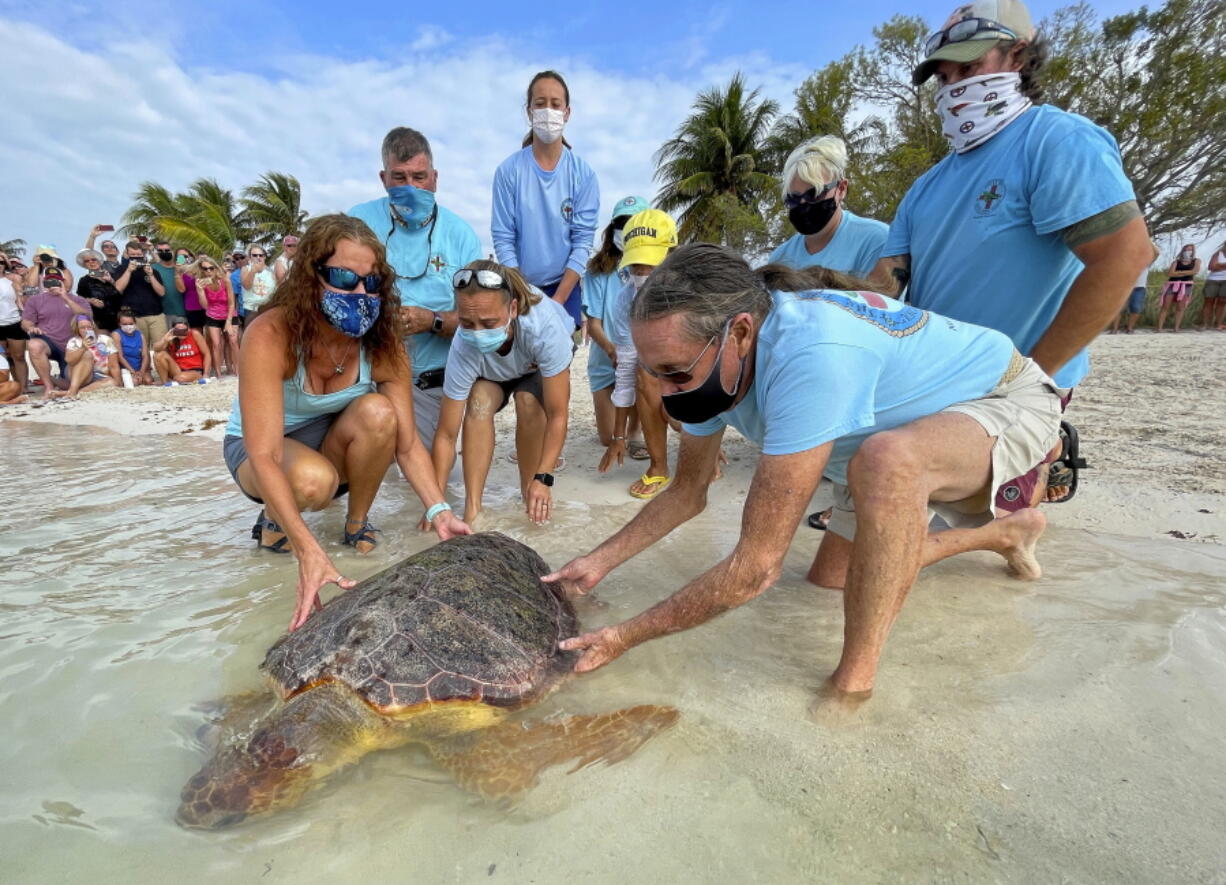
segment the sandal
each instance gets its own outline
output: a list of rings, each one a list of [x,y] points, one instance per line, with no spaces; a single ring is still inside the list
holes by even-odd
[[[823,511],[811,513],[807,518],[807,522],[810,528],[817,530],[824,531],[828,528],[829,521],[832,515],[832,508],[828,508]]]
[[[639,482],[648,487],[648,492],[635,492],[633,483],[629,490],[629,494],[636,499],[649,500],[655,497],[670,481],[670,477],[664,476],[650,476],[645,473],[640,478]]]
[[[357,548],[358,543],[368,543],[372,550],[378,542],[374,535],[382,533],[368,521],[363,520],[359,529],[351,533],[346,529],[349,523],[358,521],[346,519],[346,527],[343,532],[343,540],[345,544]],[[357,551],[361,553],[367,553],[371,551]]]
[[[267,517],[265,511],[261,510],[253,527],[251,533],[252,538],[257,541],[257,548],[281,554],[290,553],[288,536],[280,526]],[[262,536],[264,531],[281,534],[281,538],[271,544],[264,544]]]
[[[1060,426],[1061,451],[1058,457],[1050,463],[1047,480],[1047,487],[1059,486],[1068,487],[1067,493],[1058,498],[1052,499],[1044,498],[1044,502],[1053,504],[1064,503],[1071,500],[1077,491],[1079,480],[1079,471],[1089,466],[1085,459],[1079,456],[1079,439],[1077,429],[1067,421],[1061,421]]]
[[[650,455],[645,442],[641,440],[630,440],[627,446],[627,455],[633,460],[648,460]]]

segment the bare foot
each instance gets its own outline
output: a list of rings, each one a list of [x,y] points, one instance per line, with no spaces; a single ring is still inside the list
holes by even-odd
[[[998,519],[996,523],[1002,534],[1001,546],[996,549],[1005,559],[1011,574],[1022,580],[1036,580],[1041,577],[1042,571],[1035,554],[1037,543],[1046,527],[1046,518],[1037,508],[1026,508],[1006,517]]]
[[[818,690],[815,698],[809,708],[809,718],[816,724],[830,726],[846,725],[859,721],[862,717],[861,709],[872,694],[872,688],[860,691],[846,691],[836,686],[832,675]]]
[[[483,512],[483,508],[479,506],[466,505],[463,520],[466,523],[473,528]]]

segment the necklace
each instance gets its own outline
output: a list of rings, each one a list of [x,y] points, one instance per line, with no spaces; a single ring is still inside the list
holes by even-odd
[[[327,354],[333,363],[336,375],[343,374],[349,353],[353,342],[351,338],[347,345],[344,353],[340,361],[337,361],[330,349],[326,348]]]

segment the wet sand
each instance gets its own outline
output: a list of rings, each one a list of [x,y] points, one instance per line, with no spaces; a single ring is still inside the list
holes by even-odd
[[[805,715],[816,688],[838,658],[841,598],[802,582],[818,534],[799,530],[777,587],[753,603],[698,629],[646,645],[555,696],[541,712],[587,712],[636,703],[670,703],[683,711],[680,724],[619,766],[550,775],[512,812],[474,802],[417,754],[378,753],[291,813],[217,835],[186,834],[171,823],[178,786],[200,763],[197,702],[257,686],[256,666],[287,620],[292,605],[293,563],[252,553],[246,533],[255,509],[234,492],[221,464],[219,440],[234,385],[105,392],[68,403],[0,411],[6,433],[31,464],[10,491],[47,500],[40,526],[13,512],[0,520],[0,558],[13,563],[4,602],[8,642],[0,651],[0,709],[9,739],[1,752],[0,847],[11,881],[247,881],[343,881],[375,877],[430,882],[811,882],[1226,882],[1226,776],[1221,751],[1226,716],[1226,334],[1103,337],[1094,346],[1095,371],[1069,410],[1093,465],[1075,502],[1047,509],[1051,527],[1039,550],[1047,574],[1033,585],[1013,581],[987,553],[951,559],[924,572],[890,640],[876,696],[856,715],[815,724]],[[514,499],[515,466],[499,457],[484,527],[533,544],[555,566],[620,525],[641,506],[624,495],[640,461],[601,477],[585,380],[578,381],[554,525],[531,527]],[[744,441],[731,440],[727,476],[714,488],[708,512],[608,578],[580,615],[588,627],[620,620],[646,607],[731,549],[756,454]],[[373,557],[359,559],[334,542],[341,516],[336,507],[310,518],[344,569],[359,578],[430,542],[409,525],[417,507],[398,480],[375,503],[386,541]],[[104,463],[105,488],[60,460],[86,448]],[[8,424],[11,419],[67,424],[76,428]]]

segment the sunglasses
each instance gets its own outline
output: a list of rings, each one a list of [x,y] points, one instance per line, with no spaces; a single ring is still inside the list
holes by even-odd
[[[693,380],[693,369],[701,360],[710,347],[717,339],[721,340],[720,348],[722,351],[723,343],[726,339],[730,326],[731,318],[725,324],[722,334],[714,336],[710,339],[695,359],[685,369],[668,372],[659,372],[644,364],[640,360],[639,365],[646,373],[655,378],[660,379],[679,386],[686,384]]]
[[[252,252],[249,257],[253,258],[264,258],[267,256],[263,253],[256,253]]]
[[[200,267],[201,271],[210,272],[216,269],[215,266],[209,265],[201,265]]]
[[[485,269],[475,270],[466,268],[458,271],[453,275],[453,288],[462,289],[472,285],[474,279],[479,287],[486,289],[503,289],[509,291],[510,287],[505,278],[498,272]]]
[[[380,291],[383,280],[382,276],[378,274],[361,275],[347,268],[325,265],[320,263],[314,268],[330,287],[340,291],[353,292],[361,282],[367,294],[375,294]]]
[[[928,37],[925,43],[925,54],[929,56],[943,45],[967,41],[984,32],[996,32],[1017,40],[1018,36],[1011,30],[992,20],[980,18],[967,18],[955,23],[948,28],[934,33]]]
[[[837,179],[824,187],[820,192],[814,186],[800,194],[794,194],[790,192],[785,196],[784,201],[785,207],[790,210],[804,204],[811,204],[822,200],[829,191],[837,187],[840,182]]]

